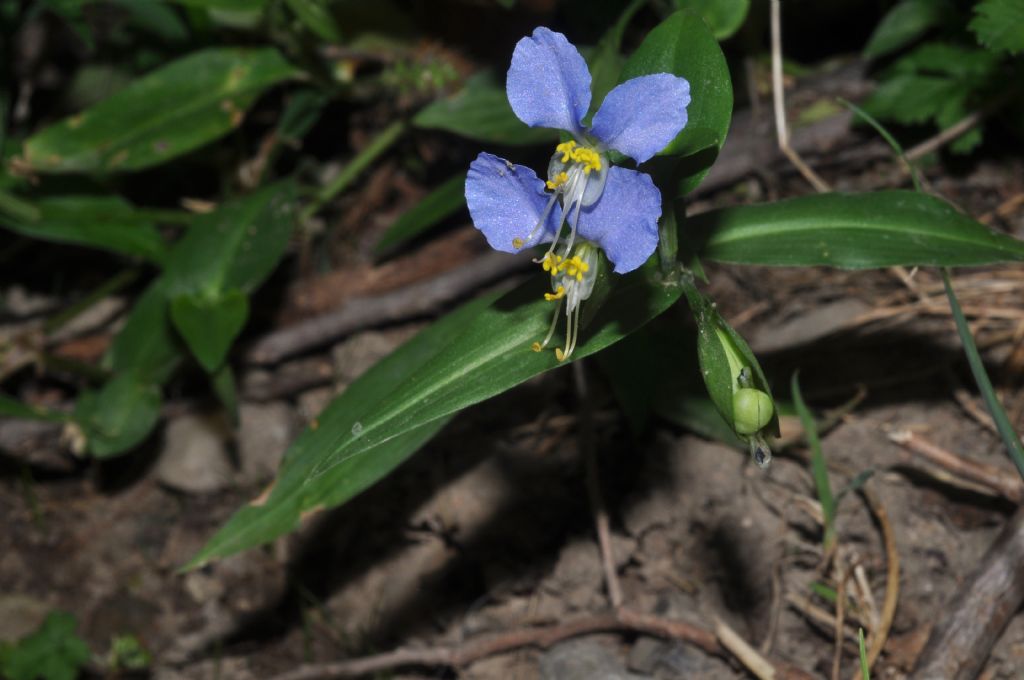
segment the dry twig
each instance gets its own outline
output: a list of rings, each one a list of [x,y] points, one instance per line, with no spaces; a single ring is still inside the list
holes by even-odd
[[[334,662],[306,665],[273,677],[269,680],[324,680],[354,677],[397,668],[409,666],[462,668],[480,659],[526,647],[547,648],[565,639],[600,632],[627,631],[680,641],[696,646],[710,654],[721,655],[725,651],[711,632],[691,624],[638,613],[624,608],[615,612],[587,617],[545,627],[530,627],[484,636],[459,645],[427,648],[402,648],[381,654]],[[783,664],[776,664],[777,680],[810,680],[811,675]]]
[[[966,680],[975,678],[982,669],[994,645],[1024,600],[1024,530],[1024,509],[1017,512],[998,537],[975,572],[958,590],[951,602],[945,606],[912,675],[910,680],[930,680],[935,677],[950,680]]]

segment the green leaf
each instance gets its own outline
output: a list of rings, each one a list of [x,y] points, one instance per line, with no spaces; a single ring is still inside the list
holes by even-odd
[[[969,30],[975,33],[980,43],[993,50],[1004,51],[1014,54],[1024,50],[1024,4],[1018,0],[983,0],[974,6],[975,15],[968,25]]]
[[[955,14],[949,2],[945,0],[903,0],[889,11],[882,19],[869,39],[863,53],[866,58],[872,59],[880,57],[905,47],[921,36],[927,31],[945,21]]]
[[[166,259],[167,249],[160,235],[148,219],[138,213],[132,205],[115,196],[62,196],[40,199],[33,205],[39,212],[36,220],[22,219],[0,212],[0,226],[24,236],[53,242],[74,244],[106,250],[134,257],[140,257],[159,264]]]
[[[168,294],[173,297],[183,294],[203,294],[212,299],[235,288],[247,294],[257,288],[273,270],[286,250],[293,227],[295,204],[295,188],[292,182],[284,181],[263,188],[249,195],[222,203],[214,212],[199,217],[175,246],[168,260],[166,272]]]
[[[682,163],[690,162],[683,174],[689,178],[681,190],[692,190],[706,175],[719,149],[724,144],[731,120],[733,101],[732,86],[727,63],[718,42],[700,16],[688,9],[673,14],[652,30],[623,67],[620,82],[639,76],[667,72],[686,78],[690,85],[691,101],[687,109],[688,124],[660,155],[684,156]],[[670,105],[663,102],[658,105]]]
[[[588,59],[591,76],[591,90],[592,94],[590,115],[596,112],[606,95],[619,81],[619,77],[624,61],[621,52],[621,45],[624,32],[631,19],[643,5],[646,0],[634,0],[624,8],[616,22],[606,31]]]
[[[62,611],[54,611],[49,614],[39,630],[9,647],[0,647],[0,674],[7,680],[36,680],[41,677],[47,680],[75,680],[79,674],[79,670],[87,664],[91,657],[89,646],[76,634],[77,622],[73,615]]]
[[[81,394],[75,407],[74,418],[85,435],[90,453],[98,458],[106,458],[125,452],[140,443],[149,435],[159,418],[161,399],[159,388],[130,373],[115,376],[98,391],[88,391]]]
[[[678,9],[690,9],[700,14],[711,29],[715,37],[719,40],[724,40],[732,36],[742,25],[749,11],[750,0],[675,0],[675,4]]]
[[[286,0],[288,5],[298,18],[319,37],[328,43],[341,43],[344,38],[333,17],[325,6],[324,0]]]
[[[374,251],[379,254],[390,250],[420,235],[428,229],[461,209],[465,204],[464,190],[466,173],[462,172],[447,180],[424,197],[420,202],[397,219],[382,236]]]
[[[951,98],[962,98],[964,93],[959,83],[954,79],[945,76],[925,75],[909,73],[896,75],[882,82],[863,104],[864,110],[874,116],[907,125],[924,123],[934,119]]]
[[[189,32],[186,24],[173,8],[159,2],[139,2],[135,0],[114,0],[115,4],[127,12],[130,16],[130,21],[133,26],[169,42],[183,42],[188,39]]]
[[[267,0],[168,0],[178,4],[209,9],[237,11],[253,11],[262,9]]]
[[[704,243],[700,251],[702,257],[723,262],[778,266],[804,266],[825,265],[850,269],[873,268],[892,266],[976,265],[1024,260],[1024,242],[993,231],[957,211],[939,199],[909,191],[895,190],[861,194],[824,194],[795,198],[775,203],[713,210],[688,219],[685,226],[688,235]]]
[[[154,384],[164,384],[183,359],[183,349],[171,325],[165,280],[161,278],[154,281],[136,301],[124,325],[115,338],[103,363],[117,374],[132,373],[142,381]]]
[[[472,76],[460,91],[447,98],[438,100],[428,105],[414,116],[413,124],[420,128],[443,130],[464,137],[483,142],[508,145],[527,145],[557,143],[558,132],[544,128],[529,128],[517,118],[509,105],[504,87],[499,85],[492,74],[484,72]]]
[[[547,277],[537,277],[499,299],[491,295],[469,303],[433,325],[371,369],[336,399],[318,420],[317,427],[306,432],[290,449],[270,495],[238,512],[190,563],[190,567],[266,542],[294,528],[303,514],[341,504],[390,472],[439,429],[444,420],[460,410],[509,389],[537,375],[560,365],[551,351],[533,352],[530,345],[545,335],[554,309],[541,295],[550,290]],[[682,294],[678,284],[662,281],[653,261],[641,269],[617,279],[596,318],[584,330],[573,359],[590,355],[616,342],[668,308]]]
[[[62,422],[68,419],[66,415],[37,407],[31,406],[1,393],[0,394],[0,416],[12,418],[39,420],[55,422]]]
[[[32,136],[24,145],[25,160],[36,172],[51,173],[132,171],[160,164],[214,140],[241,124],[246,110],[265,89],[298,74],[273,48],[254,49],[214,48],[192,53],[146,75],[105,100]]]
[[[247,295],[238,290],[231,290],[211,298],[201,294],[183,294],[171,299],[171,317],[192,353],[206,370],[212,373],[222,365],[233,342],[247,322],[249,308]]]

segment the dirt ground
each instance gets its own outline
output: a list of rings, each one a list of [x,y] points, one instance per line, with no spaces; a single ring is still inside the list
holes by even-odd
[[[103,463],[75,461],[54,428],[4,424],[0,473],[0,641],[30,633],[54,607],[73,612],[94,653],[104,654],[115,634],[132,633],[153,653],[152,678],[271,678],[299,666],[381,652],[400,646],[439,647],[526,625],[554,623],[607,610],[608,603],[579,444],[576,399],[570,370],[555,371],[463,413],[401,469],[344,507],[311,519],[293,536],[186,574],[178,571],[238,506],[260,493],[288,442],[331,395],[425,323],[419,319],[352,335],[330,350],[302,360],[304,381],[286,395],[251,388],[237,436],[228,436],[213,404],[183,395],[167,409],[167,422],[138,455]],[[985,421],[935,272],[860,272],[710,267],[711,294],[759,354],[769,374],[784,391],[792,370],[799,367],[806,399],[823,412],[860,397],[822,436],[836,490],[871,469],[866,486],[884,509],[899,557],[898,606],[874,678],[900,678],[909,671],[926,637],[1016,508],[987,487],[970,485],[913,455],[891,437],[907,430],[965,459],[997,467],[1007,479],[1015,475],[997,436]],[[656,419],[642,434],[631,431],[596,363],[589,365],[600,481],[611,518],[611,543],[626,605],[635,610],[711,628],[719,618],[762,653],[827,678],[835,655],[833,607],[813,585],[837,583],[835,568],[824,568],[819,507],[802,443],[781,449],[767,471],[752,465],[747,454]],[[488,657],[461,669],[404,668],[375,677],[546,678],[747,678],[749,672],[731,657],[710,655],[693,646],[633,633],[603,633]],[[1024,276],[1019,268],[958,271],[955,281],[991,371],[1018,429],[1023,429]],[[886,598],[888,556],[881,527],[863,496],[851,491],[839,503],[837,564],[849,569],[850,622],[876,615]],[[936,165],[927,174],[935,190],[998,229],[1024,237],[1022,162],[1007,158],[952,171]],[[694,209],[810,191],[787,166],[779,165],[701,198]],[[1017,678],[1024,667],[1024,618],[1018,615],[995,646],[984,678]],[[884,158],[828,175],[845,188],[905,184],[892,162]],[[377,205],[346,206],[379,228],[416,198],[415,189]],[[441,245],[472,258],[464,231],[454,230]],[[846,637],[841,662],[844,678],[856,671],[854,638]],[[284,378],[249,369],[242,381],[266,386]],[[398,169],[384,165],[367,182],[387,185]],[[367,273],[389,265],[370,265],[356,246],[351,256]],[[375,291],[395,284],[378,272]]]

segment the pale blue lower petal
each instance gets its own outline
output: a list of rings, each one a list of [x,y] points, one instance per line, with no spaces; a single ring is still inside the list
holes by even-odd
[[[500,251],[512,253],[537,244],[550,242],[561,219],[561,210],[556,201],[542,226],[533,237],[529,237],[547,208],[550,195],[544,192],[545,185],[531,169],[510,162],[488,153],[482,153],[471,163],[465,186],[465,197],[475,227],[483,233],[491,247]],[[524,243],[520,249],[513,245],[514,239],[522,239]]]
[[[590,207],[583,209],[579,219],[578,229],[580,236],[599,245],[612,263],[616,273],[623,274],[640,267],[655,250],[659,238],[657,222],[661,215],[661,195],[649,175],[613,165],[609,170],[607,183],[600,199]]]
[[[588,110],[591,98],[591,77],[585,61],[564,35],[539,26],[530,37],[522,38],[516,45],[507,77],[506,89],[509,102],[517,117],[531,127],[549,127],[579,134],[581,120]]]
[[[668,145],[687,124],[687,107],[690,101],[689,83],[683,78],[665,73],[661,73],[634,78],[617,86],[609,92],[593,119],[591,133],[607,146],[627,155],[641,163],[649,159]]]

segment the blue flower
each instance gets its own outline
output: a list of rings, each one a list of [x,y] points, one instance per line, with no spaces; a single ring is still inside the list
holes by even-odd
[[[657,248],[661,195],[648,174],[609,164],[608,151],[615,150],[642,164],[666,146],[686,126],[690,84],[684,79],[665,72],[634,78],[613,88],[595,114],[589,129],[581,123],[589,110],[591,77],[584,59],[562,34],[541,27],[516,44],[507,78],[506,93],[516,116],[530,127],[552,127],[569,133],[573,139],[557,145],[544,182],[532,170],[484,152],[471,163],[464,191],[473,221],[494,249],[512,253],[543,243],[551,244],[545,256],[538,261],[552,277],[552,293],[544,297],[566,303],[566,347],[555,351],[560,360],[572,355],[579,329],[579,305],[593,290],[600,260],[597,249],[603,250],[616,273],[626,273],[640,267]],[[546,340],[533,346],[538,351],[548,344],[556,326],[554,321]]]

